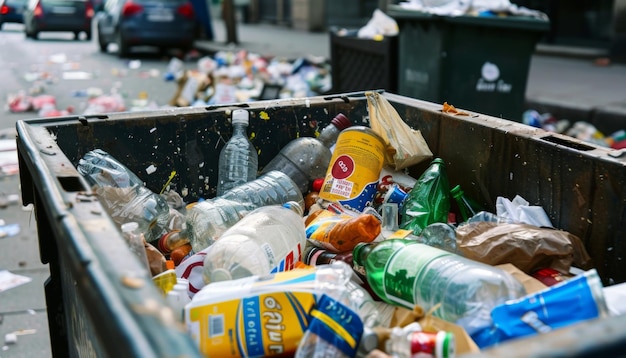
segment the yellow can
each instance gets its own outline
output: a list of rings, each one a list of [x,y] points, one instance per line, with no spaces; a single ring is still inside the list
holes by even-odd
[[[342,205],[362,212],[368,206],[372,205],[377,189],[377,185],[384,161],[384,154],[385,146],[383,140],[370,128],[363,126],[353,126],[342,131],[339,136],[321,189],[318,196],[325,200],[338,203]]]

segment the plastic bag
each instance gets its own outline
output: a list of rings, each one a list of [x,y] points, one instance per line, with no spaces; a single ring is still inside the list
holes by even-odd
[[[385,162],[389,165],[397,170],[407,168],[428,159],[432,158],[433,154],[419,130],[414,130],[405,123],[391,104],[377,92],[366,92],[370,122],[370,126],[384,141],[387,147]]]
[[[563,273],[568,273],[571,265],[583,269],[590,269],[592,265],[591,260],[580,238],[567,232],[548,228],[540,228],[532,225],[486,222],[472,222],[458,227],[456,231],[458,249],[465,257],[491,265],[496,265],[506,263],[512,263],[521,270],[528,274],[542,268],[549,267]]]
[[[381,35],[384,36],[396,36],[399,32],[399,28],[397,22],[393,18],[389,16],[379,9],[376,9],[373,13],[372,17],[365,26],[359,29],[357,36],[360,38],[374,38]]]

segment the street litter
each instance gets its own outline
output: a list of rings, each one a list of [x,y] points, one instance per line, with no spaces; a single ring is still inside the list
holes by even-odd
[[[5,291],[27,283],[32,281],[32,278],[25,276],[12,273],[7,270],[0,270],[0,293]]]

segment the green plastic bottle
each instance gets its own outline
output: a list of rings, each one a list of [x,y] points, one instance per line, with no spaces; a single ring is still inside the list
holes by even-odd
[[[450,193],[449,184],[444,161],[440,158],[435,158],[427,169],[418,179],[412,190],[408,194],[401,207],[401,221],[400,228],[407,230],[412,230],[415,235],[419,235],[424,228],[430,224],[437,222],[447,223],[450,209]]]
[[[360,243],[353,249],[353,262],[357,271],[364,272],[367,280],[373,291],[385,302],[411,309],[417,304],[427,311],[439,304],[442,305],[434,311],[434,315],[462,326],[469,332],[491,324],[490,312],[494,307],[511,299],[516,299],[525,295],[525,290],[521,283],[508,273],[498,268],[469,259],[428,245],[405,239],[391,239],[375,243]]]

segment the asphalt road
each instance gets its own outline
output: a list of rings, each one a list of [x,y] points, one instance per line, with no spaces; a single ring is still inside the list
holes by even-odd
[[[34,97],[45,95],[55,99],[55,109],[62,110],[72,107],[75,114],[83,114],[89,107],[88,98],[83,95],[87,92],[94,93],[101,91],[105,97],[115,92],[121,94],[125,109],[150,103],[155,109],[166,105],[176,90],[176,84],[163,79],[171,57],[159,55],[154,49],[142,48],[128,59],[119,59],[112,45],[107,53],[101,53],[95,41],[74,40],[72,33],[42,33],[39,40],[26,39],[21,24],[6,24],[0,32],[0,108],[0,144],[10,145],[15,143],[15,125],[18,120],[41,117],[42,113],[36,110],[15,113],[8,110],[9,100],[20,94]],[[44,292],[44,283],[49,275],[48,265],[41,263],[35,218],[31,208],[21,206],[19,174],[11,175],[0,175],[0,358],[13,357],[50,357],[51,353]],[[0,149],[0,168],[4,165],[5,153],[10,159],[12,151],[4,152]],[[11,279],[23,279],[29,281],[15,287],[10,287]],[[196,67],[196,59],[185,61],[185,68],[192,69]],[[5,229],[18,227],[20,233],[3,235]],[[147,101],[134,103],[146,97]]]

